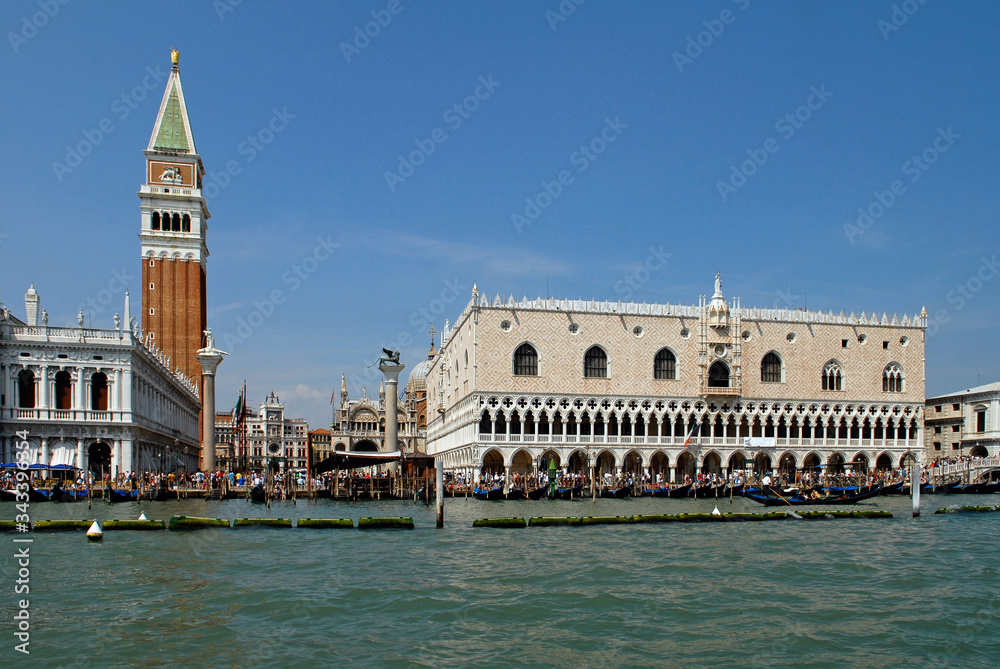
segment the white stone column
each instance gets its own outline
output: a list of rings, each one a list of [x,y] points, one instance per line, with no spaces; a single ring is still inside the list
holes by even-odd
[[[122,451],[121,453],[122,443],[120,439],[113,440],[112,459],[112,475],[115,476],[122,472]]]
[[[75,466],[81,470],[85,469],[84,468],[84,456],[83,439],[77,438],[77,444],[75,462]]]
[[[130,368],[126,368],[122,371],[121,388],[121,402],[120,407],[122,412],[132,412],[132,373]]]
[[[78,368],[74,370],[75,372],[75,380],[73,396],[73,410],[80,411],[87,409],[84,402],[84,386],[85,372],[83,368]]]
[[[109,411],[118,412],[121,407],[120,402],[122,383],[122,369],[114,369],[113,380],[109,389],[108,407]]]
[[[216,470],[215,455],[215,381],[216,371],[225,353],[214,348],[214,338],[208,331],[207,336],[208,347],[198,350],[196,356],[202,368],[202,432],[201,455],[201,469],[210,474]]]
[[[385,436],[383,446],[388,453],[398,450],[398,380],[399,374],[405,367],[402,363],[392,364],[381,363],[379,367],[385,376],[386,384]]]
[[[136,472],[135,466],[137,462],[134,450],[134,442],[130,439],[125,439],[121,441],[120,451],[122,460],[121,463],[121,470],[127,472]]]
[[[38,407],[41,409],[49,409],[49,391],[48,366],[44,365],[40,369],[39,380],[38,403]]]
[[[41,442],[40,463],[46,466],[48,466],[51,460],[51,456],[49,446],[49,441],[47,437],[42,437]],[[47,475],[47,469],[46,472]]]

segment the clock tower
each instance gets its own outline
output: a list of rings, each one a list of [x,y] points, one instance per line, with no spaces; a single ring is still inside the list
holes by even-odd
[[[145,180],[138,193],[141,205],[142,301],[142,327],[150,341],[171,359],[172,371],[179,369],[192,380],[201,378],[201,368],[195,354],[203,345],[203,333],[207,324],[206,289],[206,265],[209,253],[206,242],[207,222],[210,216],[202,190],[202,179],[205,171],[195,146],[180,80],[178,51],[171,51],[172,67],[148,146],[144,153],[146,160]]]

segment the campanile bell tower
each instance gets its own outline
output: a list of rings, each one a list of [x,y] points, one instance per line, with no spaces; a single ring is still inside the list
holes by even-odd
[[[138,193],[141,203],[142,303],[142,327],[153,343],[172,359],[172,368],[179,369],[192,379],[200,379],[201,368],[195,354],[203,345],[203,333],[207,324],[206,287],[206,265],[209,254],[206,242],[207,222],[210,216],[201,188],[204,168],[195,146],[180,80],[178,51],[171,51],[172,67],[150,140],[144,153],[146,160],[146,178]]]

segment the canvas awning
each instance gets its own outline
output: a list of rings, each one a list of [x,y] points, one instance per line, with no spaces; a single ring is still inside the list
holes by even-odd
[[[330,457],[314,465],[314,473],[319,474],[339,469],[344,470],[355,469],[400,461],[402,454],[399,450],[391,452],[377,452],[337,451]]]

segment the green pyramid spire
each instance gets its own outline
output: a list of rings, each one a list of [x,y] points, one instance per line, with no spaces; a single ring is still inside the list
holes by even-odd
[[[177,87],[174,80],[169,92],[167,101],[163,111],[162,118],[153,148],[186,152],[190,150],[190,146],[185,128]]]

